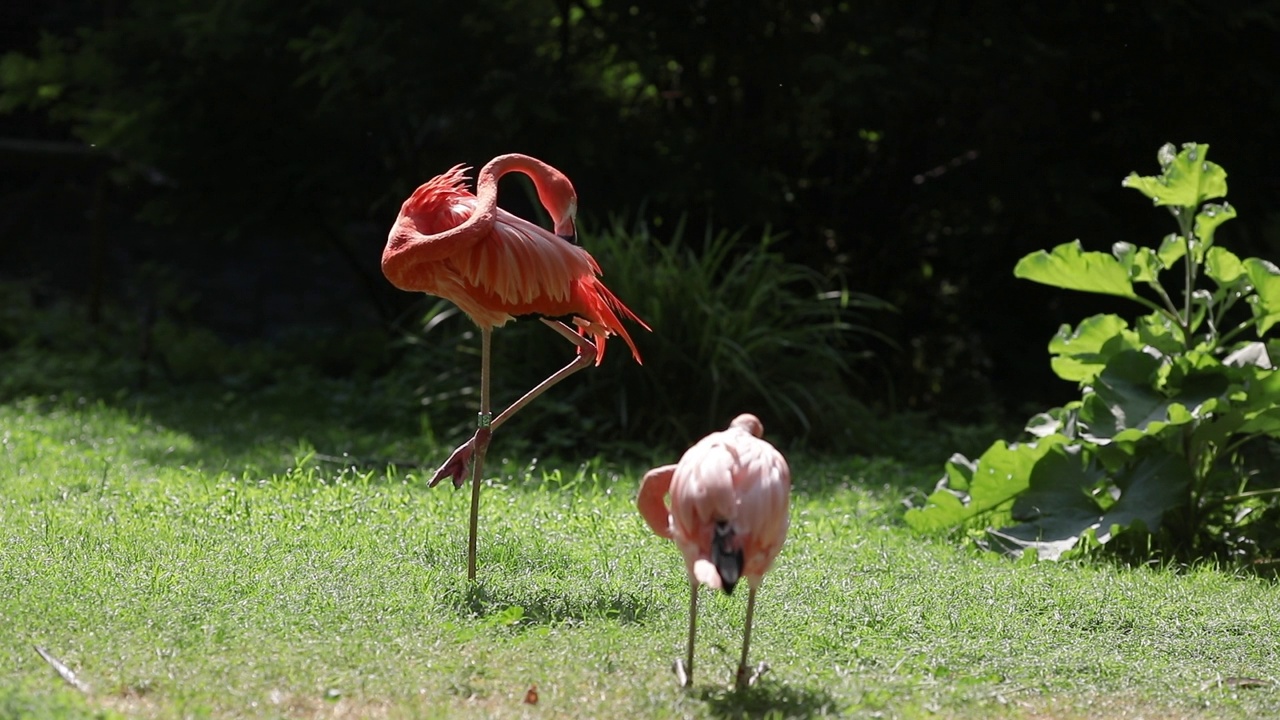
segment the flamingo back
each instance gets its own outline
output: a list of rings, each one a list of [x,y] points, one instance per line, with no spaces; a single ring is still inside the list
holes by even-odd
[[[712,555],[717,536],[728,534],[732,547],[742,554],[741,573],[755,587],[772,565],[784,542],[789,523],[790,471],[785,459],[772,445],[742,427],[734,426],[728,430],[711,434],[689,449],[678,463],[672,476],[670,522],[672,536],[685,557],[690,576],[714,588],[731,589],[733,580],[722,579]]]

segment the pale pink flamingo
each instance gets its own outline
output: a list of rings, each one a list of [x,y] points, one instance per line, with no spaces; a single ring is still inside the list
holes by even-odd
[[[493,431],[533,399],[568,376],[603,359],[606,337],[616,333],[627,343],[637,364],[641,356],[618,316],[650,329],[601,283],[599,266],[587,251],[574,243],[577,196],[567,176],[544,162],[518,153],[494,157],[477,174],[477,194],[467,191],[465,169],[461,164],[423,184],[405,201],[392,228],[382,258],[383,274],[398,288],[443,297],[457,304],[481,330],[482,348],[480,408],[475,435],[452,452],[428,483],[433,487],[447,476],[460,488],[469,464],[473,472],[468,549],[468,578],[475,579],[479,490],[484,458]],[[495,418],[490,411],[490,332],[518,315],[539,314],[544,322],[578,347],[576,358],[528,392]],[[496,207],[498,179],[513,171],[531,177],[541,203],[554,222],[554,233]],[[571,316],[577,333],[562,323],[547,318]]]
[[[763,425],[753,414],[743,414],[734,419],[727,430],[710,434],[686,451],[678,463],[649,470],[642,480],[636,505],[645,521],[658,536],[673,540],[684,556],[691,588],[687,653],[685,661],[676,660],[674,669],[682,686],[692,683],[698,590],[701,583],[730,595],[741,576],[747,579],[749,590],[742,653],[736,676],[738,689],[752,683],[768,668],[764,663],[748,678],[748,656],[756,594],[765,572],[769,570],[784,542],[789,523],[790,470],[785,459],[770,443],[762,439]],[[670,505],[663,499],[670,495]]]

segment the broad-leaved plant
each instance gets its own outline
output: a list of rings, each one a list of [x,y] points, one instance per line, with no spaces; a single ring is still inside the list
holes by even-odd
[[[1280,517],[1280,478],[1257,469],[1270,438],[1280,437],[1280,342],[1269,333],[1280,320],[1280,269],[1265,259],[1239,257],[1215,241],[1217,228],[1237,213],[1227,202],[1227,172],[1207,158],[1208,145],[1187,143],[1179,150],[1169,143],[1157,152],[1161,174],[1144,178],[1132,173],[1123,182],[1170,212],[1179,229],[1152,248],[1117,242],[1110,253],[1087,251],[1076,241],[1025,256],[1015,265],[1015,276],[1055,287],[1127,298],[1148,311],[1130,321],[1116,314],[1100,314],[1061,328],[1048,344],[1052,367],[1058,377],[1080,384],[1081,398],[1031,418],[1024,443],[997,442],[974,461],[956,454],[924,506],[907,511],[907,524],[923,533],[962,528],[982,544],[1018,556],[1032,549],[1038,557],[1054,559],[1126,538],[1118,547],[1175,557],[1195,557],[1219,552],[1272,553],[1277,522]]]

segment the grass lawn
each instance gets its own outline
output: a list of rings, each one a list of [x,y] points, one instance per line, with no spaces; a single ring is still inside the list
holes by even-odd
[[[464,582],[467,492],[425,487],[420,470],[342,462],[340,456],[439,460],[446,448],[423,448],[416,428],[380,428],[369,417],[356,424],[321,398],[239,397],[195,394],[158,400],[79,401],[73,397],[10,401],[0,411],[0,717],[512,717],[1264,718],[1280,716],[1280,588],[1273,582],[1206,567],[1176,570],[1075,564],[1018,564],[911,535],[900,521],[902,497],[935,481],[946,452],[922,451],[916,465],[886,458],[791,458],[795,480],[791,534],[760,595],[751,657],[773,666],[760,684],[741,694],[730,690],[740,644],[746,591],[728,597],[703,594],[694,688],[680,690],[669,667],[684,647],[688,585],[677,549],[649,533],[632,506],[642,466],[598,458],[582,465],[514,455],[498,433],[482,503],[479,584]],[[71,688],[32,647],[43,646],[91,687],[87,694]],[[535,684],[538,703],[524,702]]]

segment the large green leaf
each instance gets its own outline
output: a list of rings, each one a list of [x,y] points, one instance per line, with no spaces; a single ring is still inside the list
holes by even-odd
[[[1239,432],[1247,434],[1265,434],[1273,437],[1280,436],[1280,371],[1265,369],[1254,366],[1250,377],[1244,381],[1242,396],[1236,406],[1241,418],[1241,426]]]
[[[1227,249],[1214,246],[1207,251],[1204,265],[1206,274],[1220,286],[1231,286],[1236,284],[1246,275],[1244,265],[1236,255]]]
[[[924,507],[909,509],[903,518],[909,526],[920,532],[937,532],[962,526],[984,514],[1008,507],[1020,493],[1026,490],[1031,470],[1042,456],[1052,448],[1065,442],[1065,438],[1053,435],[1033,443],[1007,445],[1002,441],[995,442],[977,460],[973,467],[971,477],[958,465],[956,456],[948,464],[948,476],[929,497]],[[967,492],[950,488],[947,483],[953,469],[967,478]]]
[[[935,533],[962,526],[971,515],[964,501],[964,497],[948,491],[944,488],[938,488],[930,495],[924,507],[908,509],[904,515],[904,521],[915,531],[925,533]]]
[[[1186,255],[1187,245],[1186,238],[1177,234],[1169,234],[1163,239],[1159,248],[1157,254],[1163,265],[1166,268],[1172,267],[1173,264]]]
[[[946,487],[956,493],[967,493],[970,487],[977,461],[972,461],[960,453],[954,453],[945,465],[945,474],[941,484]]]
[[[1068,325],[1063,325],[1049,343],[1048,348],[1052,356],[1051,365],[1055,373],[1065,380],[1079,382],[1093,380],[1113,355],[1125,349],[1138,349],[1142,346],[1134,333],[1129,332],[1126,321],[1114,314],[1100,314],[1084,319],[1074,330]]]
[[[1140,282],[1151,283],[1156,280],[1159,272],[1165,268],[1163,261],[1155,251],[1147,247],[1139,247],[1127,242],[1118,242],[1113,245],[1112,253],[1128,272],[1132,282]]]
[[[1082,291],[1136,298],[1128,271],[1115,256],[1100,252],[1085,251],[1077,240],[1054,247],[1050,253],[1040,250],[1024,257],[1015,265],[1014,276],[1048,285]]]
[[[1280,269],[1270,262],[1256,258],[1248,258],[1242,262],[1246,272],[1257,293],[1250,300],[1254,316],[1258,323],[1257,332],[1261,338],[1276,322],[1280,322]]]
[[[1146,353],[1130,351],[1119,355],[1110,362],[1093,384],[1093,393],[1086,396],[1080,418],[1087,430],[1081,433],[1082,438],[1099,444],[1136,441],[1146,434],[1160,432],[1166,425],[1187,423],[1193,418],[1186,406],[1198,407],[1205,399],[1198,395],[1194,397],[1169,397],[1155,386],[1161,366],[1159,360]]]
[[[1236,217],[1236,209],[1225,201],[1221,204],[1215,203],[1205,204],[1196,216],[1194,226],[1194,233],[1201,241],[1203,248],[1210,248],[1214,246],[1214,237],[1217,227],[1227,221]]]
[[[1024,429],[1029,435],[1038,438],[1044,438],[1054,435],[1061,435],[1068,441],[1075,440],[1077,433],[1077,417],[1081,401],[1072,401],[1059,408],[1053,408],[1046,412],[1039,413],[1028,420]]]
[[[1015,502],[1011,515],[1020,524],[998,530],[989,528],[988,533],[995,546],[1015,556],[1029,548],[1035,548],[1041,558],[1055,560],[1075,546],[1082,532],[1092,527],[1103,511],[1092,495],[1092,489],[1105,479],[1105,474],[1093,463],[1082,462],[1083,448],[1079,445],[1057,446],[1039,461],[1032,471],[1027,491]]]
[[[1280,407],[1280,371],[1259,368],[1243,379],[1244,389],[1245,408],[1252,412],[1275,407]]]
[[[995,545],[1014,555],[1033,548],[1041,558],[1054,560],[1073,548],[1087,532],[1103,545],[1125,530],[1138,529],[1153,532],[1159,528],[1166,513],[1188,503],[1187,489],[1192,481],[1192,473],[1184,458],[1154,447],[1109,481],[1107,475],[1081,446],[1060,446],[1046,454],[1033,470],[1027,491],[1015,504],[1014,519],[1024,521],[1014,526],[988,531]],[[1120,493],[1115,502],[1110,502],[1110,492]]]
[[[1182,331],[1173,322],[1170,317],[1162,313],[1151,313],[1137,319],[1134,326],[1137,339],[1136,348],[1147,348],[1156,350],[1166,356],[1173,356],[1185,350],[1185,345],[1181,339]]]
[[[1159,411],[1166,399],[1152,386],[1160,364],[1157,358],[1137,350],[1128,350],[1117,354],[1110,359],[1092,385],[1093,392],[1086,395],[1080,414],[1080,421],[1087,429],[1081,436],[1093,442],[1106,444],[1121,430],[1138,427]]]
[[[1086,429],[1081,434],[1082,438],[1100,445],[1111,443],[1134,443],[1150,435],[1155,435],[1172,425],[1185,425],[1208,417],[1223,402],[1230,387],[1229,370],[1208,353],[1188,353],[1176,356],[1167,365],[1146,352],[1126,351],[1113,358],[1095,380],[1092,393],[1086,396],[1079,417]],[[1158,386],[1163,371],[1163,387]]]
[[[1088,456],[1085,446],[1078,444],[1058,446],[1047,452],[1031,471],[1027,491],[1016,500],[1011,512],[1012,519],[1018,521],[1030,521],[1052,515],[1067,516],[1079,513],[1093,514],[1101,508],[1092,493],[1092,488],[1106,477],[1105,471],[1094,463],[1084,461]]]
[[[1163,171],[1160,176],[1139,176],[1134,172],[1124,179],[1123,186],[1136,189],[1152,199],[1158,205],[1186,208],[1196,208],[1203,201],[1227,196],[1226,172],[1222,167],[1206,160],[1209,145],[1188,143],[1174,157],[1171,144],[1162,147],[1158,155]]]
[[[1272,437],[1280,437],[1280,407],[1274,407],[1260,412],[1245,420],[1240,425],[1237,431],[1248,435],[1266,435]]]
[[[1154,446],[1150,452],[1145,453],[1138,462],[1114,478],[1121,492],[1120,498],[1112,505],[1100,520],[1101,529],[1106,531],[1098,534],[1099,541],[1104,543],[1120,530],[1132,527],[1135,521],[1142,521],[1147,531],[1155,532],[1159,527],[1164,514],[1173,509],[1187,505],[1189,501],[1187,492],[1193,480],[1193,472],[1185,458]]]
[[[1231,379],[1239,372],[1226,366],[1221,359],[1211,352],[1194,350],[1179,354],[1166,363],[1162,390],[1168,395],[1176,399],[1204,399],[1225,394]]]

